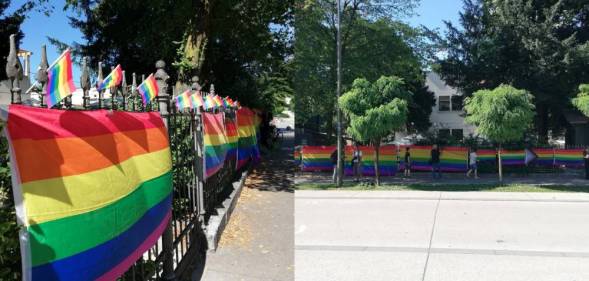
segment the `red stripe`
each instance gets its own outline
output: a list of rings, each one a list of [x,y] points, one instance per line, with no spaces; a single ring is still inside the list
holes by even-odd
[[[224,134],[223,123],[223,114],[221,113],[215,113],[217,114],[210,113],[206,113],[206,111],[203,115],[204,130],[205,134],[211,135],[215,134],[218,135],[222,135]]]
[[[16,105],[10,105],[7,126],[12,140],[25,139],[46,139],[70,137],[88,137],[119,132],[132,131],[153,128],[163,128],[164,124],[158,112],[140,113],[135,113],[116,111],[112,112],[108,110],[82,111],[76,111],[56,110]]]

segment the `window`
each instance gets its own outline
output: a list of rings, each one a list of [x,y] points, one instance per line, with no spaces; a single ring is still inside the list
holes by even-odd
[[[450,96],[439,96],[438,100],[439,110],[440,111],[449,111],[451,107],[450,106]]]
[[[462,111],[463,107],[463,97],[461,96],[453,96],[451,97],[452,111]]]
[[[450,135],[450,130],[448,129],[439,129],[438,134],[438,138],[441,139],[447,139]]]
[[[452,129],[451,133],[454,139],[459,140],[459,141],[463,140],[463,129]]]

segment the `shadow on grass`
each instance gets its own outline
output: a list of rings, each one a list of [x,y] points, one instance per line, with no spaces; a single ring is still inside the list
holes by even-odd
[[[369,191],[371,190],[376,191],[436,191],[459,192],[474,192],[479,191],[502,192],[578,192],[589,193],[589,186],[569,185],[544,185],[522,184],[501,184],[497,183],[481,184],[395,184],[384,184],[378,187],[369,183],[363,183],[359,184],[346,182],[342,188],[337,188],[333,183],[305,183],[296,185],[296,190],[341,190],[360,191],[364,190]]]

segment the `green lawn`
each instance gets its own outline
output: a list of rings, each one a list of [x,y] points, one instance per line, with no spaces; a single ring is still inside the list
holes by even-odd
[[[432,184],[384,184],[378,187],[366,184],[346,183],[340,190],[350,190],[354,191],[369,190],[387,190],[400,191],[404,190],[427,191],[479,191],[502,192],[589,192],[589,186],[575,186],[553,185],[540,185],[518,184],[508,184],[504,185],[494,184]],[[305,183],[296,185],[296,190],[338,190],[333,183]]]

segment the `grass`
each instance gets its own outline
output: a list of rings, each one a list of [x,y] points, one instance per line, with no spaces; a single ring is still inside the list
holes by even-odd
[[[434,183],[430,184],[383,184],[377,187],[371,184],[361,184],[346,182],[339,190],[333,183],[305,183],[296,185],[296,190],[334,190],[367,191],[371,190],[376,191],[447,191],[453,192],[464,191],[478,191],[501,192],[580,192],[589,193],[589,186],[559,185],[542,185],[520,184],[506,184],[502,185],[498,184],[438,184]]]

